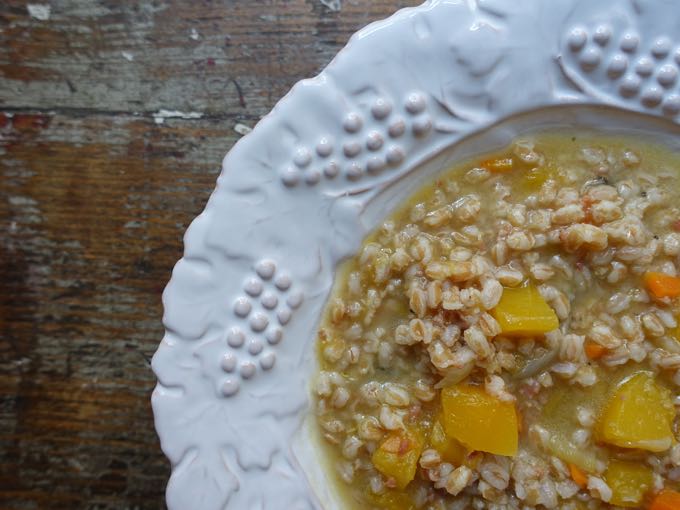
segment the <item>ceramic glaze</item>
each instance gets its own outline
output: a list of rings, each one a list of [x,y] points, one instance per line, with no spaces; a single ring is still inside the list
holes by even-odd
[[[169,509],[341,509],[308,434],[309,379],[315,368],[314,335],[339,261],[356,251],[363,237],[424,179],[464,156],[498,147],[527,130],[564,125],[653,134],[673,145],[670,133],[680,111],[680,23],[671,0],[559,0],[548,2],[540,0],[436,0],[399,12],[358,32],[319,76],[299,83],[225,158],[217,186],[206,207],[186,231],[184,256],[177,264],[163,297],[166,334],[152,361],[158,380],[152,399],[157,431],[173,469],[166,492]],[[601,109],[603,104],[623,111]]]

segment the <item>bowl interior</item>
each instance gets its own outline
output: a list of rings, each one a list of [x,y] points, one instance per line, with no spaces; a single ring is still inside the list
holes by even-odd
[[[363,228],[367,231],[373,230],[411,195],[442,172],[463,161],[504,148],[515,139],[543,132],[575,134],[582,138],[590,133],[611,136],[632,136],[658,144],[663,144],[676,151],[680,150],[680,127],[667,119],[600,105],[558,105],[521,113],[506,118],[490,126],[483,127],[472,134],[452,144],[406,172],[398,179],[374,195],[368,202],[360,217]],[[324,450],[323,440],[318,433],[314,415],[309,412],[295,437],[292,447],[293,452],[304,472],[321,508],[328,510],[347,510],[347,503],[332,473],[333,465],[323,456]],[[317,359],[312,359],[310,365],[309,381],[317,368]]]

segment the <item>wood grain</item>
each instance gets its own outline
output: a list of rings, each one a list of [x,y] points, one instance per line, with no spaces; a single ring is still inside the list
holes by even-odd
[[[0,509],[141,509],[164,508],[163,493],[169,470],[154,433],[149,397],[155,381],[148,362],[162,336],[160,294],[182,249],[182,235],[189,222],[202,210],[216,179],[222,158],[239,136],[233,129],[238,122],[252,127],[297,80],[318,73],[357,28],[417,1],[345,0],[341,10],[335,13],[316,0],[217,1],[147,0],[52,0],[49,20],[31,18],[24,1],[0,1]],[[160,110],[199,114],[199,119],[155,119]]]

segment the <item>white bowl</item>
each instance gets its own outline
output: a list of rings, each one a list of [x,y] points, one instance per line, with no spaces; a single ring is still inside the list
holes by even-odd
[[[559,128],[646,136],[680,149],[677,122],[679,115],[680,21],[673,0],[626,0],[436,0],[405,10],[359,31],[319,76],[301,82],[225,157],[222,174],[204,212],[196,218],[186,233],[184,257],[178,262],[164,294],[166,334],[152,362],[159,381],[152,398],[157,430],[173,469],[166,492],[169,509],[213,510],[343,508],[327,478],[309,417],[309,382],[316,363],[313,346],[316,328],[332,284],[337,263],[357,250],[363,236],[424,181],[456,161],[501,147],[522,133]]]

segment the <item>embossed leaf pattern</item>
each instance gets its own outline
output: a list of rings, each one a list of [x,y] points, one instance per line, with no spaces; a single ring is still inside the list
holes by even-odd
[[[235,491],[239,490],[239,483],[226,464],[226,460],[219,450],[206,451],[198,449],[188,451],[181,463],[174,468],[166,490],[169,510],[201,509],[206,510],[220,510],[226,507]]]

